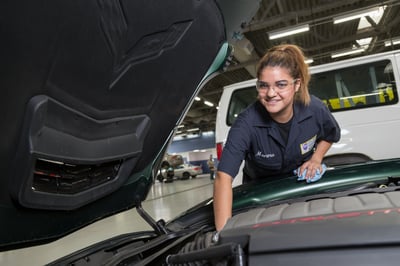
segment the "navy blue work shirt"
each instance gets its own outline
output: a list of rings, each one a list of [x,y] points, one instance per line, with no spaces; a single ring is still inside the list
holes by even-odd
[[[311,96],[311,101],[308,107],[295,101],[294,108],[294,112],[288,137],[287,144],[280,133],[278,124],[272,119],[263,105],[258,101],[249,106],[239,115],[229,131],[228,137],[217,169],[234,177],[237,175],[242,161],[245,160],[245,165],[243,171],[243,182],[246,183],[255,179],[274,176],[284,174],[290,174],[306,161],[310,159],[318,142],[322,140],[330,142],[337,142],[340,138],[340,128],[337,122],[324,103],[315,96]]]

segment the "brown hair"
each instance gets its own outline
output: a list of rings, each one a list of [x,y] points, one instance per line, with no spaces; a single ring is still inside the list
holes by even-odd
[[[273,67],[280,67],[288,69],[290,75],[295,79],[300,79],[300,87],[298,91],[295,96],[295,100],[307,105],[310,103],[310,95],[308,89],[308,84],[310,80],[310,76],[308,66],[305,62],[305,58],[303,52],[300,47],[290,44],[283,44],[270,48],[264,56],[259,61],[256,69],[257,73],[257,78],[259,78],[263,69],[268,66]]]

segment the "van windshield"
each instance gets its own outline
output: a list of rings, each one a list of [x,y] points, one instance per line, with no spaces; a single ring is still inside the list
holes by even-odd
[[[256,101],[257,95],[257,91],[255,86],[256,85],[237,90],[233,92],[229,106],[228,110],[227,121],[227,125],[231,126],[236,119],[240,112],[241,112],[248,106],[255,101]]]

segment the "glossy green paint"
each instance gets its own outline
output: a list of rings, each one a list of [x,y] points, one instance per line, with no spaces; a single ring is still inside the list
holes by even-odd
[[[342,191],[354,189],[365,184],[372,182],[379,184],[386,184],[389,177],[400,177],[400,159],[394,159],[392,160],[376,161],[348,166],[335,167],[334,169],[328,169],[321,179],[317,182],[308,184],[304,181],[297,181],[295,176],[267,182],[260,182],[256,184],[251,184],[238,187],[234,189],[234,197],[233,208],[234,210],[256,205],[261,205],[275,201],[283,200],[325,193]]]
[[[205,76],[202,80],[201,85],[203,85],[204,81],[208,79],[211,75],[221,70],[225,65],[226,60],[230,55],[233,51],[232,52],[232,48],[228,43],[224,43],[221,48],[219,52],[214,60]]]
[[[273,180],[264,179],[256,183],[252,183],[239,186],[233,189],[233,216],[245,209],[249,209],[253,207],[277,204],[282,201],[305,197],[325,197],[324,193],[331,193],[345,191],[354,190],[354,193],[358,193],[367,184],[374,183],[374,188],[388,183],[388,177],[400,177],[400,158],[396,159],[376,161],[337,167],[328,170],[318,182],[308,184],[304,181],[297,181],[295,176],[281,178]],[[188,227],[203,225],[209,225],[214,223],[213,208],[213,203],[212,198],[204,201],[182,213],[174,219],[168,222],[169,229],[178,231]],[[382,191],[386,190],[383,186]]]

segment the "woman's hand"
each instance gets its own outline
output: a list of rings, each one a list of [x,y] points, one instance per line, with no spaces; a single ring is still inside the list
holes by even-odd
[[[323,170],[322,163],[318,160],[309,159],[311,160],[307,161],[300,166],[297,174],[299,175],[297,176],[301,176],[304,171],[306,171],[305,176],[306,179],[308,180],[314,177],[317,173],[317,170],[319,173],[323,173]]]
[[[317,144],[317,146],[313,155],[310,160],[309,160],[305,162],[299,167],[298,172],[298,176],[301,176],[304,170],[305,171],[306,170],[305,178],[308,180],[312,178],[316,175],[318,169],[319,173],[323,173],[322,160],[326,153],[329,149],[333,143],[322,140]]]

